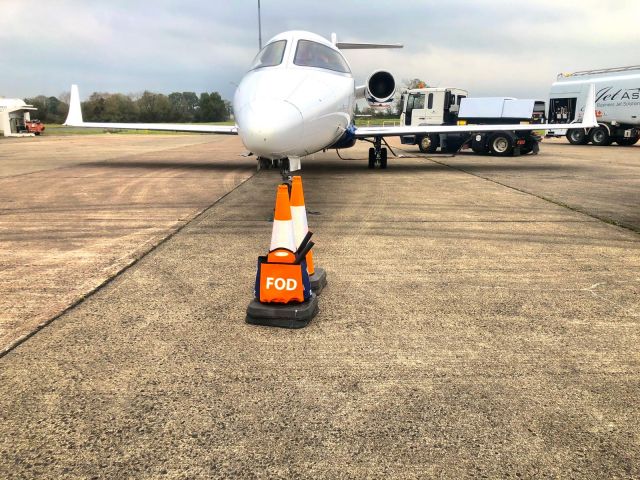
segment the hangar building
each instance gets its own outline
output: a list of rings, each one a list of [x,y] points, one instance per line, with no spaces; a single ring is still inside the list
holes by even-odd
[[[28,133],[25,127],[25,121],[30,121],[30,111],[34,111],[38,109],[31,105],[27,105],[24,101],[20,99],[0,98],[0,134],[7,136],[33,136],[33,133]]]

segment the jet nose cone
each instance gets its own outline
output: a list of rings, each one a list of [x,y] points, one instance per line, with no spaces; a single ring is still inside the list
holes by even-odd
[[[252,102],[243,114],[242,122],[239,126],[239,132],[246,147],[254,153],[260,156],[286,156],[288,152],[294,149],[301,139],[303,131],[303,118],[300,112],[292,103],[284,101],[261,101]]]

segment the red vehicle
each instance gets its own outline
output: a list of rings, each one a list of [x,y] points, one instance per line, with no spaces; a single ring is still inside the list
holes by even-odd
[[[40,135],[45,129],[45,125],[39,120],[33,120],[29,121],[24,121],[25,131],[26,131],[30,133],[34,133],[36,135]]]

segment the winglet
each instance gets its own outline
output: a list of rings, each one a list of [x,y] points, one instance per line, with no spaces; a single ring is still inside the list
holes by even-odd
[[[69,107],[68,115],[63,125],[72,126],[79,126],[83,124],[83,120],[80,100],[78,87],[75,83],[71,87]]]
[[[584,109],[582,122],[586,128],[598,127],[598,122],[596,114],[595,95],[595,84],[590,84]]]

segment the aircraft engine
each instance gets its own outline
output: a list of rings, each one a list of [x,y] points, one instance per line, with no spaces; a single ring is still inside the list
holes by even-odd
[[[371,74],[368,79],[365,88],[364,96],[368,103],[373,107],[386,107],[390,105],[395,93],[395,81],[392,74],[383,70],[378,70]]]

